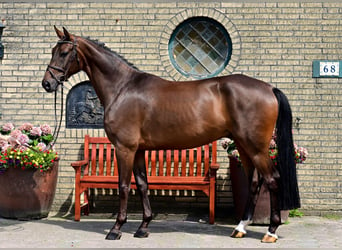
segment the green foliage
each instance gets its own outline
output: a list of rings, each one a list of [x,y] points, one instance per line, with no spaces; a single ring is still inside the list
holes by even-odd
[[[32,147],[25,150],[18,150],[13,148],[9,148],[5,151],[0,151],[0,169],[3,171],[10,167],[14,167],[23,169],[39,169],[41,172],[49,170],[53,164],[58,158],[57,152],[50,150],[52,149],[43,151],[40,147]]]
[[[294,210],[290,210],[289,213],[289,217],[302,217],[304,215],[302,211],[301,213],[298,209],[292,209]]]

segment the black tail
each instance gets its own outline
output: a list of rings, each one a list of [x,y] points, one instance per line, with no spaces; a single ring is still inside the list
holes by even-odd
[[[278,101],[279,105],[279,111],[276,126],[276,134],[277,138],[276,141],[278,148],[278,161],[277,168],[279,172],[280,176],[279,191],[279,201],[281,210],[289,210],[301,207],[300,206],[300,200],[297,180],[296,169],[296,164],[295,160],[293,139],[292,132],[292,113],[290,105],[287,98],[283,92],[276,88],[274,88],[273,91]]]

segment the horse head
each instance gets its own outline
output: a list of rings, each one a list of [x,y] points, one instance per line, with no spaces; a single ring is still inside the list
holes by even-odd
[[[54,25],[54,28],[59,39],[60,39],[52,50],[52,57],[50,62],[45,73],[42,83],[43,88],[48,92],[52,92],[56,91],[59,85],[63,85],[63,82],[67,80],[70,76],[80,71],[79,59],[77,55],[77,41],[76,36],[70,34],[63,26],[63,32],[59,30]]]

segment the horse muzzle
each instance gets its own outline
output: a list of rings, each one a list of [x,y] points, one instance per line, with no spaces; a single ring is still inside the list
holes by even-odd
[[[53,92],[55,92],[57,89],[58,84],[57,83],[53,83],[47,80],[43,80],[42,82],[42,86],[45,90],[46,91],[50,93]],[[55,82],[54,80],[53,82]]]

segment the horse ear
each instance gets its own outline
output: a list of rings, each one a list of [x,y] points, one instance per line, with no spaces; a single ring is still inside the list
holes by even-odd
[[[71,34],[64,28],[66,27],[63,27],[64,35],[66,41],[70,41]]]
[[[54,28],[57,35],[61,40],[64,36],[63,32],[57,29],[57,28],[54,24]]]

